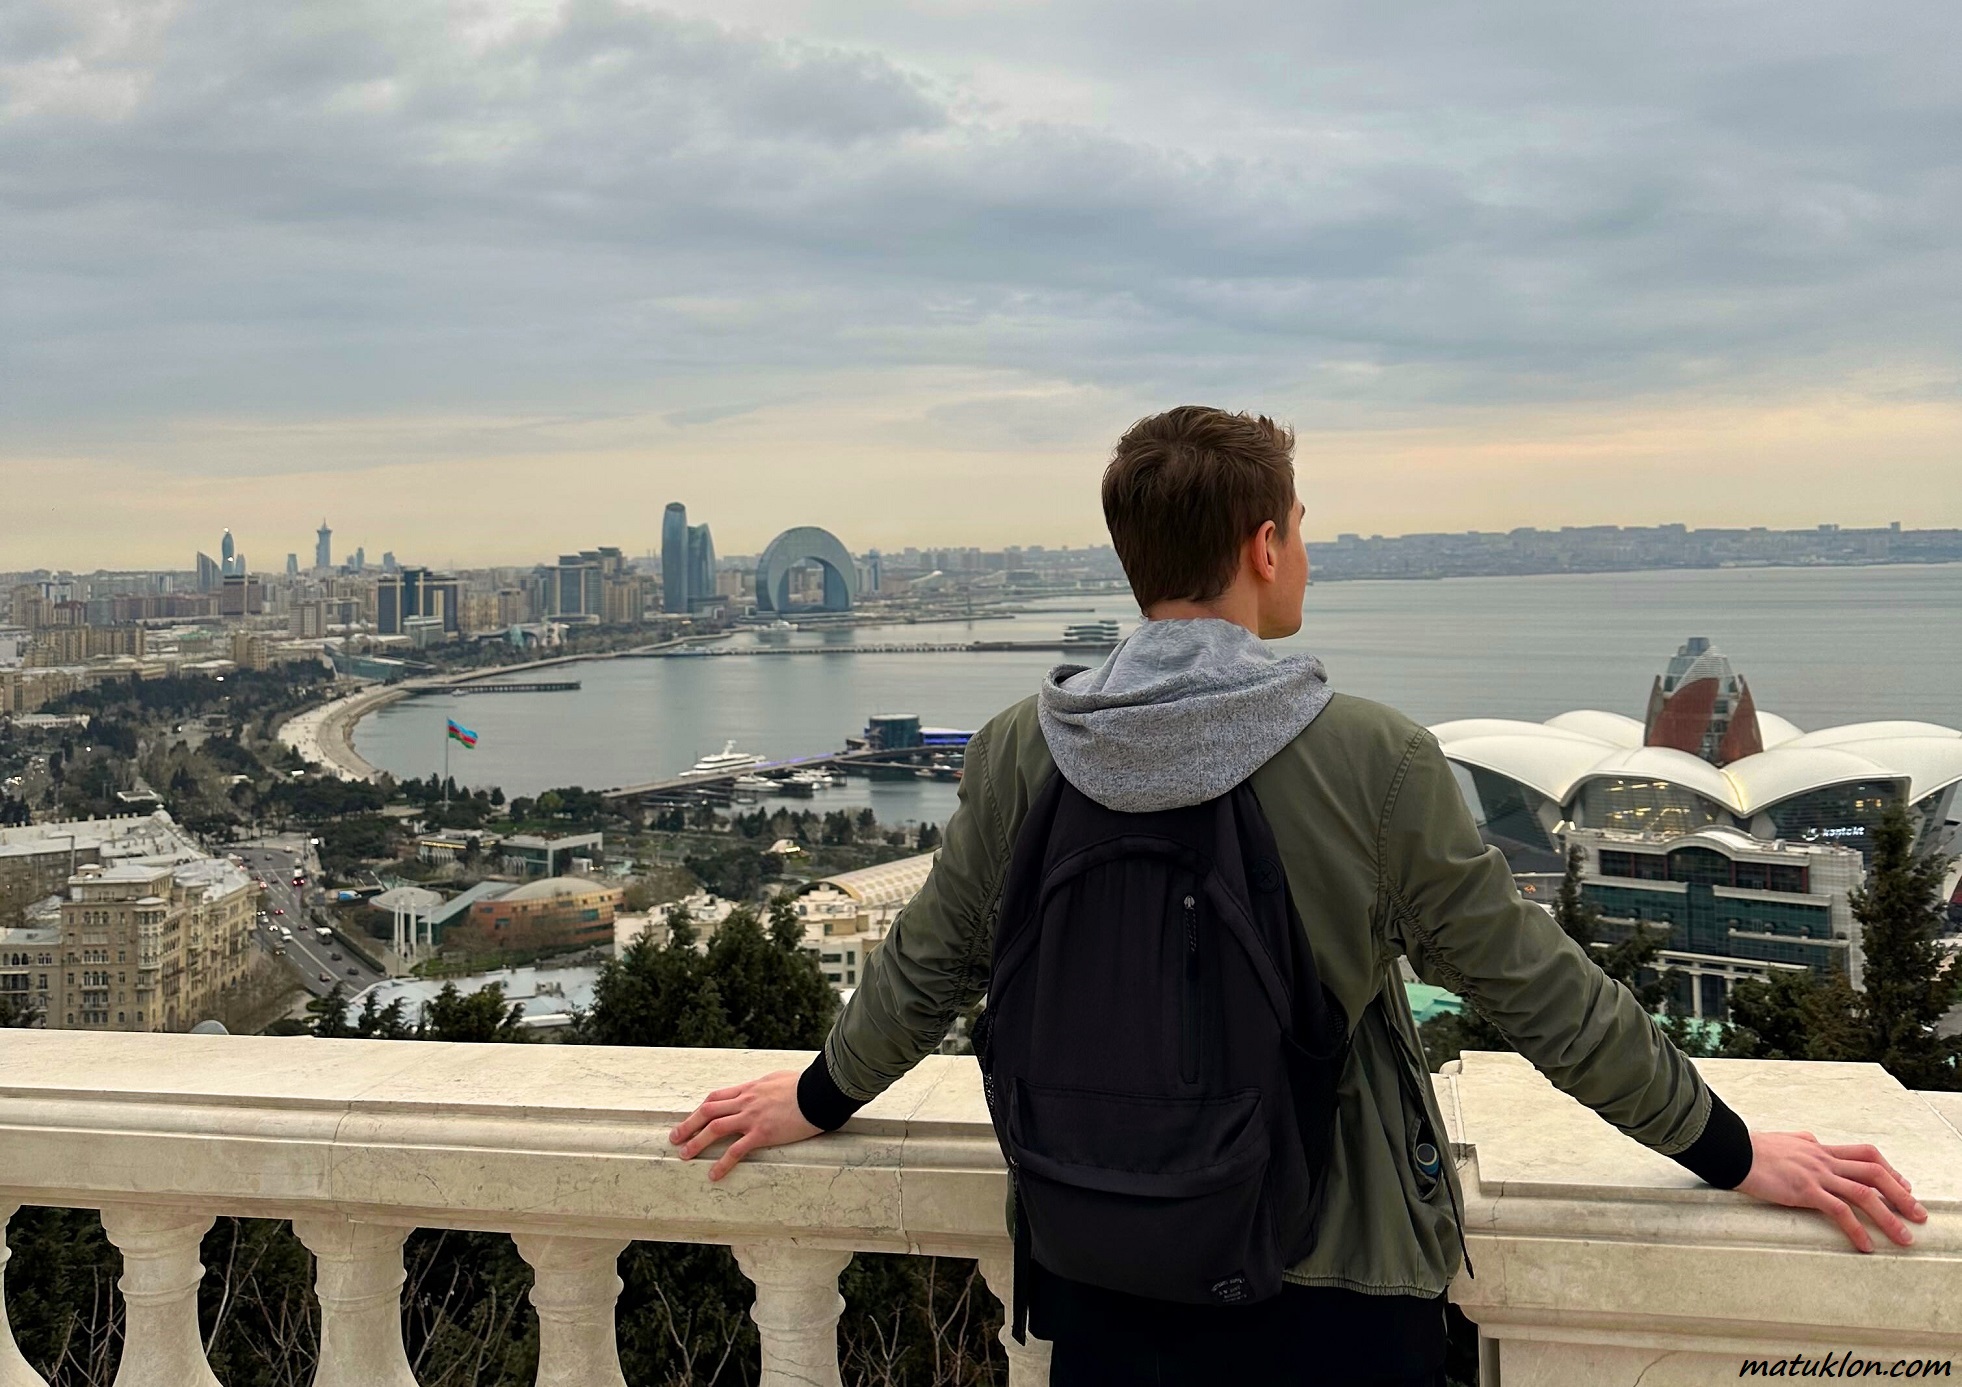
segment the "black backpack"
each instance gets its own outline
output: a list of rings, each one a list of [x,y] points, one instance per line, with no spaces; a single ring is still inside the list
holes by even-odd
[[[1112,812],[1076,790],[1058,771],[1039,793],[1018,836],[1000,901],[987,1003],[973,1033],[987,1100],[1014,1187],[1017,1270],[1014,1329],[1021,1337],[1029,1257],[1057,1276],[1136,1296],[1191,1304],[1244,1305],[1279,1294],[1283,1272],[1312,1248],[1331,1147],[1336,1087],[1348,1049],[1348,1019],[1320,980],[1264,814],[1249,785],[1189,808],[1147,813]]]

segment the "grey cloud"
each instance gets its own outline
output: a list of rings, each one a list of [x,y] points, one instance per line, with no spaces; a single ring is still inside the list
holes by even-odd
[[[312,9],[192,0],[171,18],[96,27],[28,6],[0,22],[0,184],[12,250],[0,271],[6,416],[28,434],[52,435],[191,414],[643,406],[678,420],[713,420],[720,400],[795,396],[799,377],[840,368],[922,366],[1020,372],[1110,400],[1189,392],[1278,393],[1361,418],[1376,408],[1798,387],[1884,366],[1952,391],[1962,350],[1960,22],[1948,6],[1891,12],[1885,25],[1852,3],[1621,8],[1528,1],[1482,6],[1059,4],[994,16],[869,10],[888,33],[771,35],[599,0],[483,32],[434,7],[398,3]],[[962,53],[1040,76],[1059,67],[1109,96],[1106,121],[1035,120],[967,98]],[[1026,442],[1073,432],[1053,402],[1010,414],[1003,437]],[[963,404],[930,419],[952,431],[977,425]]]

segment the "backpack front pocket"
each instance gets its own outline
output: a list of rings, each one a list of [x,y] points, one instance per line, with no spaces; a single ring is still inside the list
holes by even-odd
[[[1278,1294],[1283,1266],[1263,1192],[1271,1145],[1259,1090],[1249,1090],[1213,1098],[1147,1097],[1048,1087],[1017,1081],[1007,1122],[1016,1169],[1020,1216],[1027,1219],[1034,1259],[1056,1275],[1128,1294],[1196,1304],[1240,1304]]]

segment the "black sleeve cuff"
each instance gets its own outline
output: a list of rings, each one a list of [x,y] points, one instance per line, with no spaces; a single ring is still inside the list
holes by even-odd
[[[1711,1094],[1711,1108],[1704,1130],[1692,1145],[1672,1158],[1710,1185],[1724,1189],[1734,1189],[1749,1175],[1754,1156],[1749,1129],[1713,1090]]]
[[[839,1128],[864,1105],[864,1101],[851,1098],[840,1089],[830,1075],[824,1054],[821,1050],[800,1076],[797,1088],[798,1105],[805,1120],[826,1133]]]

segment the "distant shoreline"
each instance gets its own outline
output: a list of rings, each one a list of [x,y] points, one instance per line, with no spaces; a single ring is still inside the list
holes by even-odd
[[[1962,566],[1962,559],[1937,559],[1886,558],[1860,561],[1785,562],[1649,565],[1523,569],[1515,571],[1446,570],[1412,573],[1344,573],[1328,574],[1314,569],[1311,561],[1311,583],[1328,584],[1351,582],[1428,582],[1432,581],[1651,574],[1658,573],[1703,573],[1745,571],[1838,571],[1878,568],[1933,568]]]

